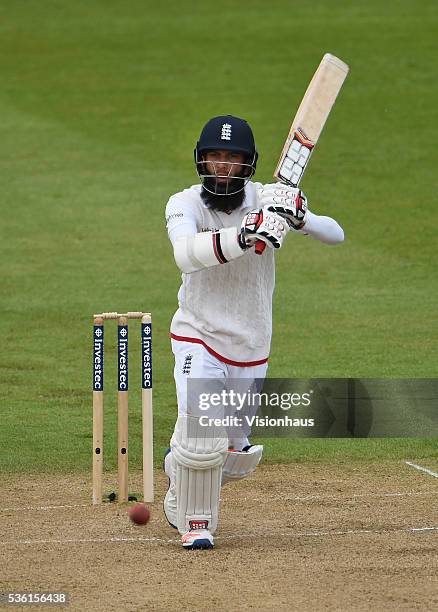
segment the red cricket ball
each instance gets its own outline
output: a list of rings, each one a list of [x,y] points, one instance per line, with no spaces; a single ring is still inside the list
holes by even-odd
[[[138,525],[143,525],[147,524],[150,518],[150,511],[148,507],[143,503],[136,503],[128,510],[128,514],[132,522]]]

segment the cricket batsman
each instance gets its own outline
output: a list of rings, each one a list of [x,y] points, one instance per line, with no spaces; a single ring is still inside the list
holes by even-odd
[[[297,239],[305,235],[327,244],[338,244],[345,238],[342,228],[330,217],[316,215],[308,209],[306,197],[301,190],[279,183],[263,185],[253,181],[258,156],[252,130],[246,121],[232,115],[213,117],[204,127],[195,148],[195,163],[200,183],[171,196],[166,207],[167,228],[176,263],[182,273],[182,283],[178,295],[179,306],[171,322],[171,340],[175,361],[174,375],[178,402],[178,416],[164,465],[170,483],[164,501],[164,511],[169,523],[180,532],[185,549],[208,549],[214,546],[213,536],[218,524],[221,484],[244,478],[255,470],[262,457],[263,446],[249,444],[250,429],[243,427],[229,431],[215,420],[205,428],[187,390],[189,379],[207,379],[214,382],[217,389],[227,389],[227,381],[241,379],[252,381],[266,378],[272,331],[272,299],[275,283],[275,252],[282,247],[287,236]],[[258,240],[265,242],[268,248],[259,256],[254,247]]]

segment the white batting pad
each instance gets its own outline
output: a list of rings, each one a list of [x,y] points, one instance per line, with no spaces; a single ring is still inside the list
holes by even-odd
[[[177,512],[176,491],[175,487],[176,467],[172,452],[170,452],[165,456],[164,463],[164,470],[169,479],[169,487],[166,493],[163,503],[163,508],[167,519],[170,525],[176,527],[177,519]]]
[[[217,528],[218,520],[222,467],[227,454],[228,440],[224,428],[215,426],[205,427],[200,425],[197,417],[184,415],[178,417],[171,443],[172,453],[176,466],[175,480],[177,504],[177,527],[182,535],[192,528],[206,528],[213,534]]]
[[[239,480],[248,476],[253,472],[254,472],[261,459],[263,451],[263,445],[254,445],[247,451],[231,451],[227,452],[227,456],[222,471],[222,484],[235,480]]]

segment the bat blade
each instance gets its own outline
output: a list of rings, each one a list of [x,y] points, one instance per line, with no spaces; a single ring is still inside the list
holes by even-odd
[[[349,71],[348,65],[332,54],[326,53],[323,57],[307,89],[293,121],[273,176],[280,181],[295,187],[299,185],[310,158],[339,92]]]
[[[294,187],[298,186],[303,176],[313,151],[349,70],[348,65],[334,55],[326,53],[322,59],[308,86],[291,126],[274,173],[274,178],[281,182]],[[256,253],[261,254],[267,245],[262,241],[258,241],[255,248]]]

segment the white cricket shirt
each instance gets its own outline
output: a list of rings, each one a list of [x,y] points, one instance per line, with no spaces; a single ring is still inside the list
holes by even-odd
[[[241,257],[228,262],[188,274],[182,273],[182,284],[178,293],[178,308],[171,322],[171,335],[174,339],[201,343],[221,360],[232,365],[257,365],[266,361],[269,355],[272,332],[272,297],[275,284],[274,250],[268,247],[260,257],[253,248],[246,251]],[[170,197],[166,209],[166,219],[169,238],[173,244],[180,236],[190,236],[200,232],[210,232],[228,227],[240,228],[242,217],[251,210],[261,208],[255,191],[262,184],[250,182],[245,186],[245,198],[241,207],[229,214],[210,209],[201,198],[201,185],[195,185]]]

